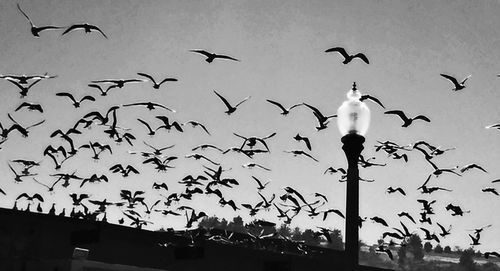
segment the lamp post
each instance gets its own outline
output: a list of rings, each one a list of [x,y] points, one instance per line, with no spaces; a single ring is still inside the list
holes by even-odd
[[[342,136],[343,149],[345,153],[348,163],[347,176],[346,215],[345,234],[345,248],[347,259],[347,266],[349,271],[355,271],[359,270],[358,266],[359,252],[359,231],[358,227],[359,221],[359,177],[358,162],[363,146],[365,140],[364,136],[368,130],[370,119],[370,111],[366,104],[360,101],[361,93],[357,90],[355,81],[352,88],[347,94],[347,99],[338,109],[337,125]]]

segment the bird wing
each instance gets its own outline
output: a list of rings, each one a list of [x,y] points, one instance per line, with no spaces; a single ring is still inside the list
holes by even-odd
[[[95,98],[93,96],[87,95],[85,96],[84,97],[80,99],[80,103],[81,102],[85,100],[95,101]]]
[[[237,61],[241,61],[237,59],[226,55],[223,55],[215,54],[214,57],[215,58],[227,59]]]
[[[251,96],[248,96],[246,97],[241,101],[234,106],[236,108],[237,107],[244,102],[251,98]]]
[[[19,2],[17,5],[18,10],[19,10],[24,16],[29,22],[32,27],[34,27],[34,25],[30,18],[29,17],[21,8]]]
[[[29,108],[30,104],[26,102],[24,102],[16,108],[15,111],[17,111],[26,106],[28,106]]]
[[[59,92],[61,93],[56,93],[56,96],[66,97],[70,98],[73,102],[77,102],[76,101],[73,95],[69,93],[63,92]]]
[[[145,73],[137,73],[138,75],[148,78],[150,80],[155,84],[156,84],[156,82],[152,76]]]
[[[335,47],[325,50],[326,53],[331,52],[337,52],[341,54],[344,58],[348,58],[349,56],[345,49],[341,47]]]
[[[455,86],[459,86],[459,83],[456,78],[453,77],[449,75],[443,74],[439,74],[443,77],[451,81]]]
[[[359,101],[370,100],[376,103],[381,106],[381,107],[385,109],[385,106],[381,103],[379,99],[370,95],[362,95],[360,99],[361,100]]]
[[[359,58],[365,62],[367,64],[369,64],[369,61],[365,54],[361,53],[359,53],[355,55],[351,58]]]
[[[415,117],[414,116],[413,120],[419,119],[427,122],[430,122],[430,119],[425,116],[421,115],[419,115]]]
[[[166,78],[162,80],[158,85],[160,85],[166,82],[170,81],[174,81],[174,82],[179,80],[175,78],[174,78]]]
[[[98,27],[94,25],[89,25],[89,27],[88,25],[89,29],[91,29],[95,30],[99,32],[107,39],[108,39],[107,35]]]
[[[399,110],[390,110],[383,113],[386,114],[393,114],[397,115],[405,122],[407,122],[409,120],[407,116],[405,115],[403,111]]]
[[[154,132],[148,123],[141,119],[137,118],[137,120],[146,126],[150,133],[153,133]]]
[[[84,25],[80,24],[74,24],[76,25],[72,25],[65,30],[61,35],[61,36],[66,34],[70,32],[71,31],[81,28],[83,29],[84,27]]]
[[[228,109],[229,109],[233,108],[229,102],[221,95],[214,90],[213,92],[219,97]]]
[[[279,107],[283,112],[287,112],[288,110],[283,107],[284,106],[279,103],[278,102],[267,99],[266,101]]]
[[[201,54],[206,56],[207,57],[213,56],[212,55],[212,53],[210,53],[204,50],[190,50],[190,52],[193,52]]]

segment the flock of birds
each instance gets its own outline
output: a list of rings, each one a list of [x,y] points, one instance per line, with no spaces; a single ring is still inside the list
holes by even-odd
[[[152,213],[159,213],[164,216],[186,217],[186,228],[191,228],[208,215],[202,210],[197,210],[189,205],[191,199],[205,195],[216,199],[221,206],[230,208],[236,212],[248,212],[249,216],[255,217],[264,212],[275,212],[278,219],[289,225],[297,215],[304,213],[312,219],[318,217],[324,221],[332,215],[342,220],[345,216],[341,210],[327,207],[329,198],[320,192],[308,197],[290,186],[284,187],[280,195],[268,192],[266,188],[270,182],[252,175],[259,201],[247,203],[231,197],[230,191],[240,185],[239,181],[230,175],[231,170],[206,154],[212,152],[223,154],[238,153],[250,161],[241,166],[250,169],[258,169],[262,172],[272,171],[269,167],[253,162],[254,155],[270,155],[272,147],[270,143],[277,132],[264,136],[245,135],[233,133],[235,140],[241,141],[235,146],[227,148],[210,144],[203,144],[192,147],[193,154],[174,155],[169,152],[175,145],[155,146],[139,138],[144,132],[151,138],[157,136],[159,132],[186,133],[188,127],[196,128],[211,137],[210,127],[195,120],[182,121],[176,120],[171,116],[177,110],[153,101],[142,101],[110,106],[100,111],[91,111],[78,118],[72,126],[58,129],[49,134],[49,138],[60,138],[64,144],[44,146],[41,159],[12,159],[7,163],[15,183],[32,182],[39,184],[44,192],[30,194],[25,193],[15,196],[14,209],[30,211],[46,212],[51,215],[106,221],[108,208],[117,207],[123,215],[117,222],[121,224],[126,222],[138,228],[151,224],[148,218]],[[201,174],[187,174],[176,183],[182,187],[183,192],[170,192],[171,183],[155,183],[149,184],[158,194],[147,194],[145,190],[118,190],[120,201],[110,201],[106,198],[94,198],[83,189],[88,186],[111,181],[116,174],[124,178],[140,174],[144,169],[128,164],[116,163],[109,168],[109,174],[94,173],[90,176],[78,176],[75,170],[65,168],[64,164],[79,154],[98,161],[104,156],[111,157],[116,146],[122,143],[132,146],[142,145],[147,149],[143,151],[129,151],[129,155],[141,155],[143,168],[149,167],[161,173],[175,170],[175,164],[181,158],[198,160],[203,169]],[[452,225],[444,225],[434,220],[436,199],[418,199],[416,203],[421,205],[421,212],[417,215],[406,212],[398,213],[400,225],[392,228],[382,217],[372,216],[369,220],[384,227],[382,237],[386,242],[378,247],[378,251],[386,253],[392,259],[391,246],[397,243],[403,245],[413,233],[420,232],[427,241],[438,243],[452,232]],[[453,191],[448,188],[430,185],[431,181],[444,174],[451,174],[459,177],[472,170],[488,173],[481,165],[473,164],[442,169],[433,159],[455,149],[446,149],[424,141],[404,145],[389,141],[379,142],[375,147],[375,152],[384,152],[389,158],[409,163],[410,153],[420,156],[429,164],[429,177],[417,189],[424,195]],[[14,119],[13,114],[22,110],[37,111],[37,116],[44,113],[44,106],[38,103],[25,101],[31,88],[45,80],[56,80],[57,76],[46,73],[39,75],[0,75],[0,78],[18,88],[22,103],[6,115],[12,123],[8,125],[0,124],[0,151],[16,133],[28,138],[31,130],[43,125],[46,120],[37,120],[30,124],[22,124]],[[92,80],[88,84],[89,89],[98,91],[99,96],[112,95],[112,90],[124,88],[131,84],[148,84],[157,91],[167,82],[175,82],[179,79],[168,77],[160,79],[140,71],[137,78]],[[316,107],[307,103],[298,103],[287,107],[277,101],[267,99],[269,106],[276,107],[281,115],[286,116],[299,108],[308,108],[315,118],[317,132],[328,128],[329,122],[337,115],[326,115]],[[39,37],[44,31],[65,29],[62,35],[82,28],[86,33],[97,32],[106,38],[109,38],[98,26],[87,24],[76,24],[68,27],[54,26],[36,26],[18,3],[18,10],[29,22],[33,37]],[[143,131],[129,129],[119,124],[119,114],[133,107],[143,107],[154,115],[154,122],[136,118],[138,127],[143,127]],[[72,201],[71,211],[68,207],[60,208],[55,201],[48,211],[43,210],[42,203],[46,203],[47,195],[52,195],[57,191],[63,191],[69,186],[77,186],[81,192],[68,194]],[[61,102],[69,101],[75,110],[98,100],[95,94],[77,97],[71,92],[60,92],[55,94]],[[305,149],[284,150],[285,153],[319,162],[311,153],[313,144],[309,138],[298,133],[293,139],[303,145]],[[214,90],[214,94],[224,107],[228,116],[236,112],[251,96],[230,99]],[[387,110],[384,114],[397,116],[402,122],[402,127],[408,127],[418,121],[431,122],[429,117],[422,115],[412,116],[401,110]],[[333,47],[324,52],[337,53],[344,57],[343,64],[348,64],[357,59],[369,65],[368,57],[362,53],[351,55],[342,47]],[[204,57],[207,64],[216,61],[241,61],[231,56],[212,53],[205,50],[189,50]],[[40,181],[36,169],[47,160],[52,161],[54,172],[49,175],[54,181],[47,183]],[[487,225],[472,230],[468,235],[472,246],[480,245],[482,232],[493,225]],[[442,73],[441,76],[452,83],[454,91],[463,90],[470,75],[461,81]],[[346,181],[346,169],[339,167],[328,167],[323,174],[338,174],[340,181]],[[450,203],[445,207],[451,216],[461,216],[470,212]],[[358,165],[363,168],[387,165],[361,156]],[[105,139],[85,139],[85,135],[91,128],[98,131]],[[406,196],[406,191],[401,187],[387,187],[386,193]],[[384,105],[378,98],[364,94],[360,100],[368,100],[385,109]],[[331,230],[318,226],[317,234],[329,240]],[[493,187],[484,187],[482,192],[499,196],[498,191]],[[484,252],[485,257],[500,256],[496,251]],[[500,124],[493,124],[485,128],[500,129]],[[369,218],[359,218],[359,227]],[[260,220],[270,226],[276,223]],[[0,188],[0,193],[4,195],[9,193]],[[408,223],[413,225],[414,230],[409,230]],[[500,179],[491,182],[500,184]],[[253,236],[260,239],[265,236]]]

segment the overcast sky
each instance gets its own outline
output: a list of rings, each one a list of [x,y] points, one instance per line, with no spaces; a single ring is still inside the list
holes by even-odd
[[[480,191],[486,187],[500,187],[490,181],[500,178],[500,132],[483,127],[500,121],[499,92],[500,51],[500,7],[497,1],[233,1],[76,1],[20,1],[21,6],[37,26],[50,25],[66,26],[83,22],[98,25],[109,38],[79,30],[61,36],[62,31],[45,31],[38,39],[31,35],[28,22],[17,9],[15,1],[0,1],[0,74],[50,74],[58,77],[40,82],[21,101],[17,88],[7,81],[0,81],[0,123],[10,126],[7,112],[25,126],[46,119],[43,125],[32,128],[27,139],[13,132],[0,150],[0,186],[8,195],[0,195],[0,206],[11,209],[18,194],[39,192],[46,198],[43,207],[47,209],[56,201],[58,210],[71,207],[70,193],[90,193],[92,199],[118,201],[120,189],[145,190],[149,204],[162,197],[151,188],[153,182],[167,182],[170,192],[183,192],[183,187],[176,182],[188,174],[201,174],[208,163],[184,158],[194,146],[206,143],[214,144],[224,149],[243,144],[233,133],[248,136],[265,136],[276,132],[276,136],[267,140],[271,153],[257,155],[251,160],[238,153],[221,154],[210,149],[202,153],[230,169],[223,175],[237,179],[241,184],[233,189],[224,189],[224,195],[238,203],[256,204],[260,199],[252,175],[272,182],[263,192],[267,197],[283,195],[285,186],[293,187],[312,201],[314,192],[321,192],[330,199],[325,208],[345,208],[345,183],[338,182],[339,175],[322,174],[329,166],[346,167],[335,119],[331,122],[328,129],[316,132],[316,119],[308,108],[298,107],[285,117],[265,99],[277,100],[287,106],[303,102],[316,106],[326,115],[335,114],[354,80],[362,92],[378,97],[388,110],[401,109],[411,116],[423,114],[431,119],[430,123],[417,121],[405,129],[397,116],[383,114],[384,109],[368,101],[372,117],[363,154],[388,166],[360,169],[361,176],[376,182],[360,184],[360,214],[364,217],[382,216],[392,227],[399,227],[398,212],[407,211],[418,219],[421,206],[416,199],[435,199],[433,221],[453,228],[450,236],[442,241],[442,245],[469,247],[469,230],[491,224],[482,234],[480,251],[500,250],[500,218],[495,212],[500,206],[500,197]],[[15,158],[41,160],[43,165],[33,170],[38,180],[48,183],[56,180],[48,175],[57,173],[51,160],[41,154],[47,145],[66,145],[63,141],[48,136],[56,129],[68,129],[85,114],[94,110],[102,112],[111,106],[140,101],[155,101],[177,110],[176,114],[160,109],[153,111],[138,107],[119,108],[118,125],[129,128],[137,138],[132,147],[125,144],[117,145],[104,135],[98,125],[73,137],[77,146],[93,141],[111,144],[114,154],[103,153],[98,163],[92,160],[90,151],[83,149],[63,165],[61,173],[77,171],[77,175],[88,178],[92,173],[105,174],[111,179],[109,183],[85,185],[81,190],[78,182],[66,188],[57,186],[53,195],[29,178],[16,185],[7,163]],[[394,160],[373,148],[377,141],[391,140],[404,145],[423,139],[436,146],[457,148],[434,160],[441,168],[477,163],[485,168],[488,173],[472,170],[461,177],[444,175],[431,181],[430,185],[446,187],[454,191],[423,195],[416,190],[433,170],[418,151],[408,152],[409,161]],[[106,98],[87,86],[92,80],[115,78],[138,78],[137,72],[150,73],[156,78],[175,77],[179,82],[167,82],[157,91],[148,83],[128,85],[121,89],[112,89]],[[140,155],[129,155],[128,150],[147,151],[143,140],[156,146],[176,145],[166,153],[180,157],[171,163],[175,168],[159,174],[151,164],[143,165]],[[180,122],[196,120],[206,125],[211,134],[185,126],[185,133],[159,131],[155,137],[149,137],[137,117],[159,126],[156,115],[165,115]],[[195,200],[181,202],[207,214],[230,218],[240,214],[247,222],[251,219],[246,211],[220,207],[215,196],[195,195]],[[314,229],[318,226],[343,229],[345,221],[333,216],[323,223],[320,217],[311,219],[304,213],[295,218],[291,225]],[[349,53],[364,52],[370,60],[369,66],[358,59],[344,66],[340,54],[323,52],[335,46],[345,47]],[[360,232],[360,239],[373,244],[387,228],[367,220]],[[284,150],[307,149],[293,138],[297,133],[309,137],[312,143],[311,155],[320,161],[315,162],[305,157],[295,157]],[[185,218],[162,217],[156,214],[149,217],[156,224],[151,228],[184,228]],[[131,164],[141,171],[141,175],[124,178],[107,170],[115,163]],[[76,96],[93,95],[98,101],[85,103],[75,110],[66,98],[54,96],[63,90]],[[238,58],[240,62],[220,60],[209,63],[190,49],[202,49]],[[234,114],[227,116],[223,105],[212,90],[217,90],[233,104],[251,95]],[[450,82],[441,77],[440,72],[462,79],[472,73],[465,89],[454,93]],[[42,104],[44,114],[22,110],[14,112],[23,100]],[[454,218],[444,207],[451,203],[471,212]],[[420,226],[439,232],[437,225],[415,225],[403,219],[410,230],[421,233]],[[278,222],[276,209],[259,213],[256,217]],[[271,172],[240,167],[249,161],[271,168]],[[385,193],[388,186],[404,188],[408,196]],[[112,207],[108,218],[113,224],[122,216],[119,209]],[[17,204],[24,208],[27,202]]]

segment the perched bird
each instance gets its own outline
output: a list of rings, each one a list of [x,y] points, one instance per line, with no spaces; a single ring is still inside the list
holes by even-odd
[[[166,82],[174,82],[179,80],[175,78],[168,78],[168,77],[164,79],[158,83],[155,80],[151,75],[144,73],[136,73],[140,76],[142,76],[148,78],[153,84],[153,88],[155,89],[159,89],[162,84]]]
[[[365,54],[361,53],[358,53],[354,55],[349,55],[344,48],[340,47],[335,47],[328,49],[324,52],[328,53],[331,52],[337,52],[341,54],[344,58],[343,64],[347,64],[353,60],[354,58],[358,58],[365,62],[367,64],[369,64],[369,61]]]
[[[267,99],[266,101],[276,106],[282,110],[281,114],[285,116],[288,115],[291,110],[296,107],[303,105],[302,103],[298,104],[295,104],[288,108],[286,108],[281,104],[275,101]]]
[[[86,24],[88,23],[84,23],[82,24],[76,24],[72,25],[65,30],[62,34],[63,35],[75,30],[81,29],[85,30],[85,33],[90,33],[93,31],[97,31],[101,33],[107,40],[108,38],[104,32],[98,27],[94,25]]]
[[[213,62],[216,58],[222,59],[226,59],[236,61],[241,61],[237,59],[226,55],[222,55],[208,52],[204,50],[190,50],[190,52],[192,52],[204,55],[206,57],[205,61],[209,63]]]
[[[311,149],[311,144],[309,138],[301,136],[298,132],[296,136],[294,136],[294,138],[295,140],[301,142],[299,141],[303,141],[306,145],[306,146],[310,151]]]
[[[454,87],[452,90],[457,91],[465,88],[465,82],[472,76],[470,75],[469,75],[466,77],[460,82],[455,78],[449,75],[444,74],[440,74],[440,75],[448,80],[452,83],[453,83]]]
[[[72,94],[64,92],[58,92],[60,93],[56,93],[56,96],[64,97],[68,97],[73,103],[72,103],[75,108],[79,108],[81,103],[82,102],[86,100],[93,101],[95,101],[95,99],[93,96],[87,95],[83,97],[79,100],[76,100]]]
[[[415,117],[411,118],[409,118],[405,115],[403,111],[399,110],[389,110],[391,111],[386,111],[385,114],[393,114],[399,116],[403,122],[402,128],[403,127],[407,127],[412,124],[413,121],[416,120],[422,120],[428,122],[430,122],[430,119],[423,115],[419,115]]]
[[[27,14],[23,11],[18,2],[17,7],[18,9],[28,21],[31,27],[30,30],[33,36],[38,37],[39,37],[40,32],[47,30],[57,30],[62,28],[63,27],[49,25],[47,26],[38,27],[35,25],[34,24]]]
[[[246,97],[234,106],[231,105],[224,97],[214,90],[213,92],[220,98],[226,107],[228,109],[224,112],[228,115],[229,115],[235,112],[238,106],[239,106],[244,102],[248,100],[252,96],[248,96]]]
[[[15,110],[16,112],[22,108],[26,107],[29,111],[36,111],[34,110],[41,112],[39,113],[43,113],[43,109],[41,105],[40,104],[25,102],[22,103],[22,104],[18,106]]]

